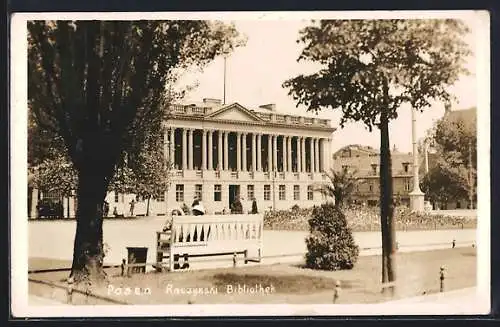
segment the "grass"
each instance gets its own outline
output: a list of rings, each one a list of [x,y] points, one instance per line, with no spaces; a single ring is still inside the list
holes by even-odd
[[[396,294],[392,297],[386,293],[382,295],[380,282],[381,270],[381,256],[360,256],[353,270],[335,271],[320,271],[303,268],[301,264],[256,265],[244,267],[190,271],[175,273],[159,273],[137,274],[127,278],[119,275],[119,269],[108,269],[109,285],[95,286],[92,291],[97,294],[133,304],[184,304],[188,303],[207,304],[224,303],[275,304],[279,303],[296,304],[327,304],[332,302],[335,283],[340,280],[342,291],[338,303],[373,303],[395,299],[439,292],[439,270],[442,265],[446,267],[445,290],[453,290],[476,286],[476,251],[472,248],[457,248],[453,249],[406,253],[401,253],[396,256],[397,280]],[[68,272],[53,272],[49,273],[31,274],[31,278],[63,284],[64,279],[68,276]],[[41,296],[53,296],[46,286],[30,283],[29,292]],[[247,292],[237,293],[238,285],[242,288],[246,287]],[[85,303],[82,297],[74,301],[81,304]],[[127,286],[131,290],[130,294],[125,294]],[[264,293],[260,292],[267,287],[270,292]],[[253,287],[257,291],[252,293],[248,290]],[[230,287],[234,292],[227,292]],[[58,295],[61,301],[65,298]]]

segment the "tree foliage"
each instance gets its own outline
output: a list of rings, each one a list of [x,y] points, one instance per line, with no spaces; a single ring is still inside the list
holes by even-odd
[[[330,173],[326,173],[329,180],[329,183],[321,185],[315,189],[319,192],[331,198],[335,199],[335,205],[340,208],[347,202],[350,201],[351,196],[355,190],[356,186],[364,182],[356,177],[356,172],[345,169],[338,171],[331,169]]]
[[[299,105],[305,105],[309,111],[318,111],[325,108],[342,109],[341,126],[350,120],[363,122],[370,130],[375,126],[379,126],[381,110],[387,111],[388,119],[395,119],[402,104],[406,103],[417,109],[421,109],[430,106],[432,100],[450,101],[453,97],[446,89],[457,81],[460,75],[467,72],[463,65],[469,52],[468,47],[462,37],[469,29],[460,21],[451,19],[443,20],[322,20],[302,30],[299,41],[305,46],[298,60],[308,60],[322,64],[323,68],[311,75],[300,75],[285,82],[284,86],[290,89],[290,93]]]
[[[440,119],[431,131],[431,136],[436,158],[436,162],[425,176],[422,182],[422,189],[426,190],[427,195],[430,201],[444,203],[454,200],[467,199],[472,195],[472,200],[477,199],[477,141],[476,120],[475,118],[470,121],[465,121],[462,119],[453,119],[446,115]]]
[[[392,165],[390,152],[389,121],[397,118],[399,110],[404,103],[416,110],[421,110],[431,105],[431,101],[438,100],[448,103],[454,99],[447,89],[467,70],[462,66],[469,51],[468,46],[462,38],[468,31],[467,25],[458,20],[448,19],[422,20],[389,20],[327,20],[315,21],[301,31],[299,41],[304,44],[304,48],[298,60],[308,60],[322,65],[318,72],[307,75],[302,74],[284,82],[284,87],[289,88],[289,93],[298,104],[306,106],[308,111],[317,111],[327,108],[342,111],[340,123],[341,128],[347,121],[361,121],[370,131],[375,127],[380,128],[380,168],[382,249],[382,282],[395,280],[395,271],[393,263],[393,253],[395,253],[395,233],[393,221],[392,180]]]
[[[66,153],[78,176],[77,195],[77,228],[75,236],[72,276],[77,272],[78,276],[103,275],[102,204],[115,172],[124,166],[124,159],[128,158],[130,162],[145,162],[138,159],[149,141],[148,137],[153,134],[163,135],[164,121],[168,117],[167,106],[170,99],[166,87],[173,85],[184,69],[192,67],[203,67],[216,56],[229,52],[245,42],[232,25],[207,21],[28,21],[28,104],[37,127],[61,139]]]

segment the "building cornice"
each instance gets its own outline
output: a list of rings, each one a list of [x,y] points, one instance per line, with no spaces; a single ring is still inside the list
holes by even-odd
[[[195,121],[203,123],[213,123],[227,125],[253,126],[268,127],[276,127],[283,128],[296,129],[304,131],[312,131],[310,130],[325,132],[333,133],[337,129],[329,126],[321,126],[309,124],[295,124],[275,122],[263,121],[250,121],[228,120],[211,119],[206,117],[202,117],[179,115],[172,115],[169,120],[173,119],[183,121]]]

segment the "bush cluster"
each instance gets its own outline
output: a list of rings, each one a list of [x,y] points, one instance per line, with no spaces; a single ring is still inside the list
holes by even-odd
[[[327,203],[317,207],[313,207],[312,216],[309,222],[309,228],[310,234],[306,240],[308,252],[306,254],[306,267],[314,269],[329,270],[352,269],[359,255],[359,247],[355,244],[351,229],[348,226],[346,218],[339,208],[335,207],[332,203]]]

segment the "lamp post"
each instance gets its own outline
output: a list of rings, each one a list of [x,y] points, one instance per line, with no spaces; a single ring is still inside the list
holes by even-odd
[[[413,154],[413,190],[409,193],[410,201],[410,210],[413,212],[420,212],[424,211],[424,193],[421,191],[419,183],[418,158],[418,152],[416,132],[416,110],[412,107],[411,117],[412,115],[412,132]]]

